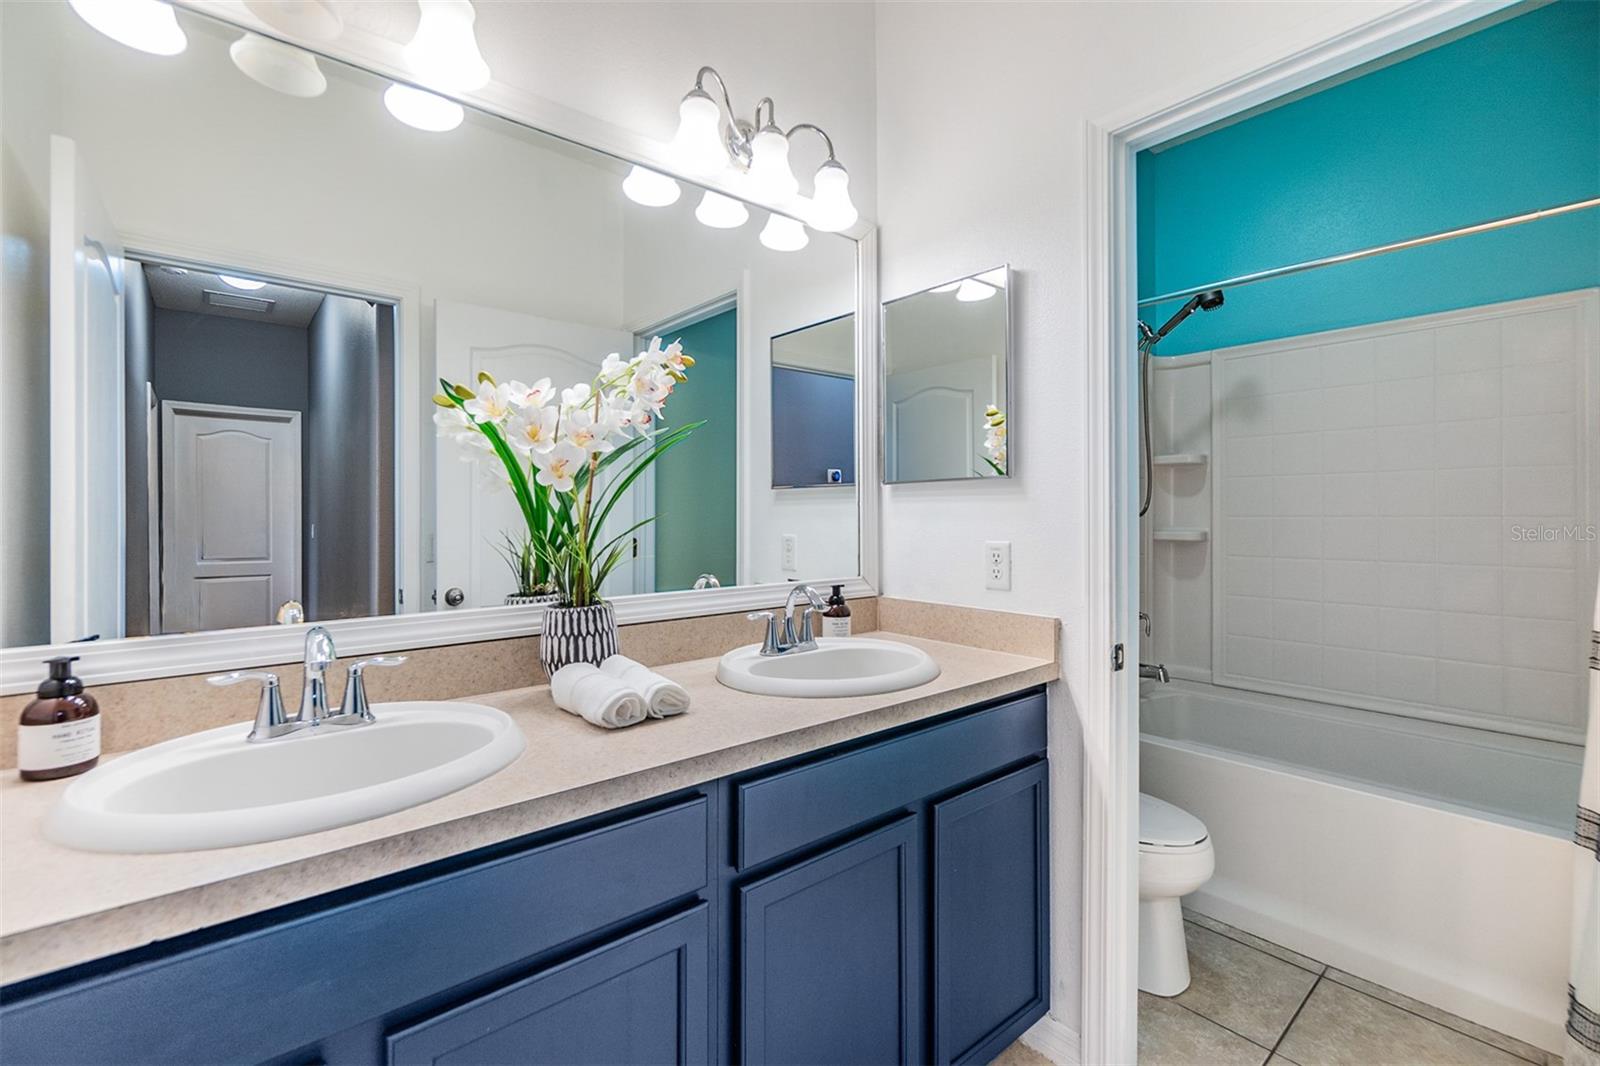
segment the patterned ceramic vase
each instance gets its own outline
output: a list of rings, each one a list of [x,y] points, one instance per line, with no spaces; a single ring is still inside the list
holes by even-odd
[[[549,607],[545,610],[543,629],[540,639],[540,660],[549,676],[570,663],[583,662],[598,666],[605,658],[618,652],[618,635],[614,612],[609,603],[585,607]]]
[[[539,593],[537,594],[509,594],[505,597],[504,606],[551,606],[559,603],[560,597],[559,593]]]

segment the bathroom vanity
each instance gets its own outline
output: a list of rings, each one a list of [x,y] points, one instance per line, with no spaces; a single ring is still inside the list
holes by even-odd
[[[646,797],[329,891],[296,892],[292,866],[277,868],[273,904],[213,925],[204,917],[229,890],[228,880],[164,897],[193,907],[189,923],[159,898],[132,905],[176,935],[17,981],[0,992],[6,1059],[19,1062],[915,1062],[988,1061],[1046,1012],[1048,997],[1046,703],[1037,679],[1055,673],[1052,663],[922,641],[947,664],[946,677],[921,690],[853,701],[770,700],[722,689],[709,679],[712,663],[685,664],[680,675],[700,701],[691,715],[610,735],[546,707],[542,688],[508,695],[540,706],[510,712],[529,736],[529,751],[499,777],[407,813],[291,841],[176,855],[94,855],[51,848],[52,865],[80,863],[97,877],[212,865],[352,832],[404,853],[410,838],[383,834],[489,787],[559,789],[562,773],[586,772],[593,782],[540,801],[569,804],[588,787]],[[755,747],[724,736],[688,761],[691,730],[727,734],[739,720],[769,737]],[[120,915],[109,911],[60,926],[59,936],[93,940]],[[742,749],[735,770],[686,787],[665,787]],[[32,964],[17,953],[42,941],[7,939],[7,978]],[[472,842],[474,823],[502,808],[432,828]],[[574,770],[589,750],[614,752],[609,769]],[[300,864],[315,887],[322,869],[309,849]],[[663,764],[627,775],[634,758]],[[34,795],[16,786],[7,801]]]

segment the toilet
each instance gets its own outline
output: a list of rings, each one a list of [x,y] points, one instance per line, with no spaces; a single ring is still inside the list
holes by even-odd
[[[1213,846],[1204,823],[1190,813],[1166,801],[1141,793],[1139,824],[1139,989],[1162,997],[1176,996],[1189,986],[1190,974],[1179,898],[1201,887],[1215,871]]]

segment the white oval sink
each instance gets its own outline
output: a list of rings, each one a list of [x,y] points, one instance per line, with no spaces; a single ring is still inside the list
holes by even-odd
[[[922,650],[899,642],[862,637],[820,638],[816,650],[790,652],[776,656],[761,656],[758,643],[739,648],[724,655],[718,663],[717,680],[725,686],[755,694],[798,697],[841,697],[880,694],[914,687],[936,679],[941,671],[936,661]]]
[[[526,747],[522,733],[505,713],[487,706],[455,702],[402,702],[374,705],[375,724],[351,727],[319,727],[261,743],[246,742],[251,723],[225,726],[158,744],[98,766],[68,787],[46,821],[46,836],[59,843],[82,850],[133,853],[182,851],[257,843],[319,831],[386,815],[432,800],[491,776],[512,762]]]

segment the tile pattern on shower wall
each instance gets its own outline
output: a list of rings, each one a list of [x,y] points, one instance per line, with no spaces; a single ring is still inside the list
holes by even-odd
[[[1213,353],[1215,465],[1214,670],[1218,682],[1295,695],[1332,695],[1336,702],[1413,713],[1557,738],[1577,738],[1581,724],[1586,610],[1594,587],[1594,444],[1597,292],[1503,304]]]

